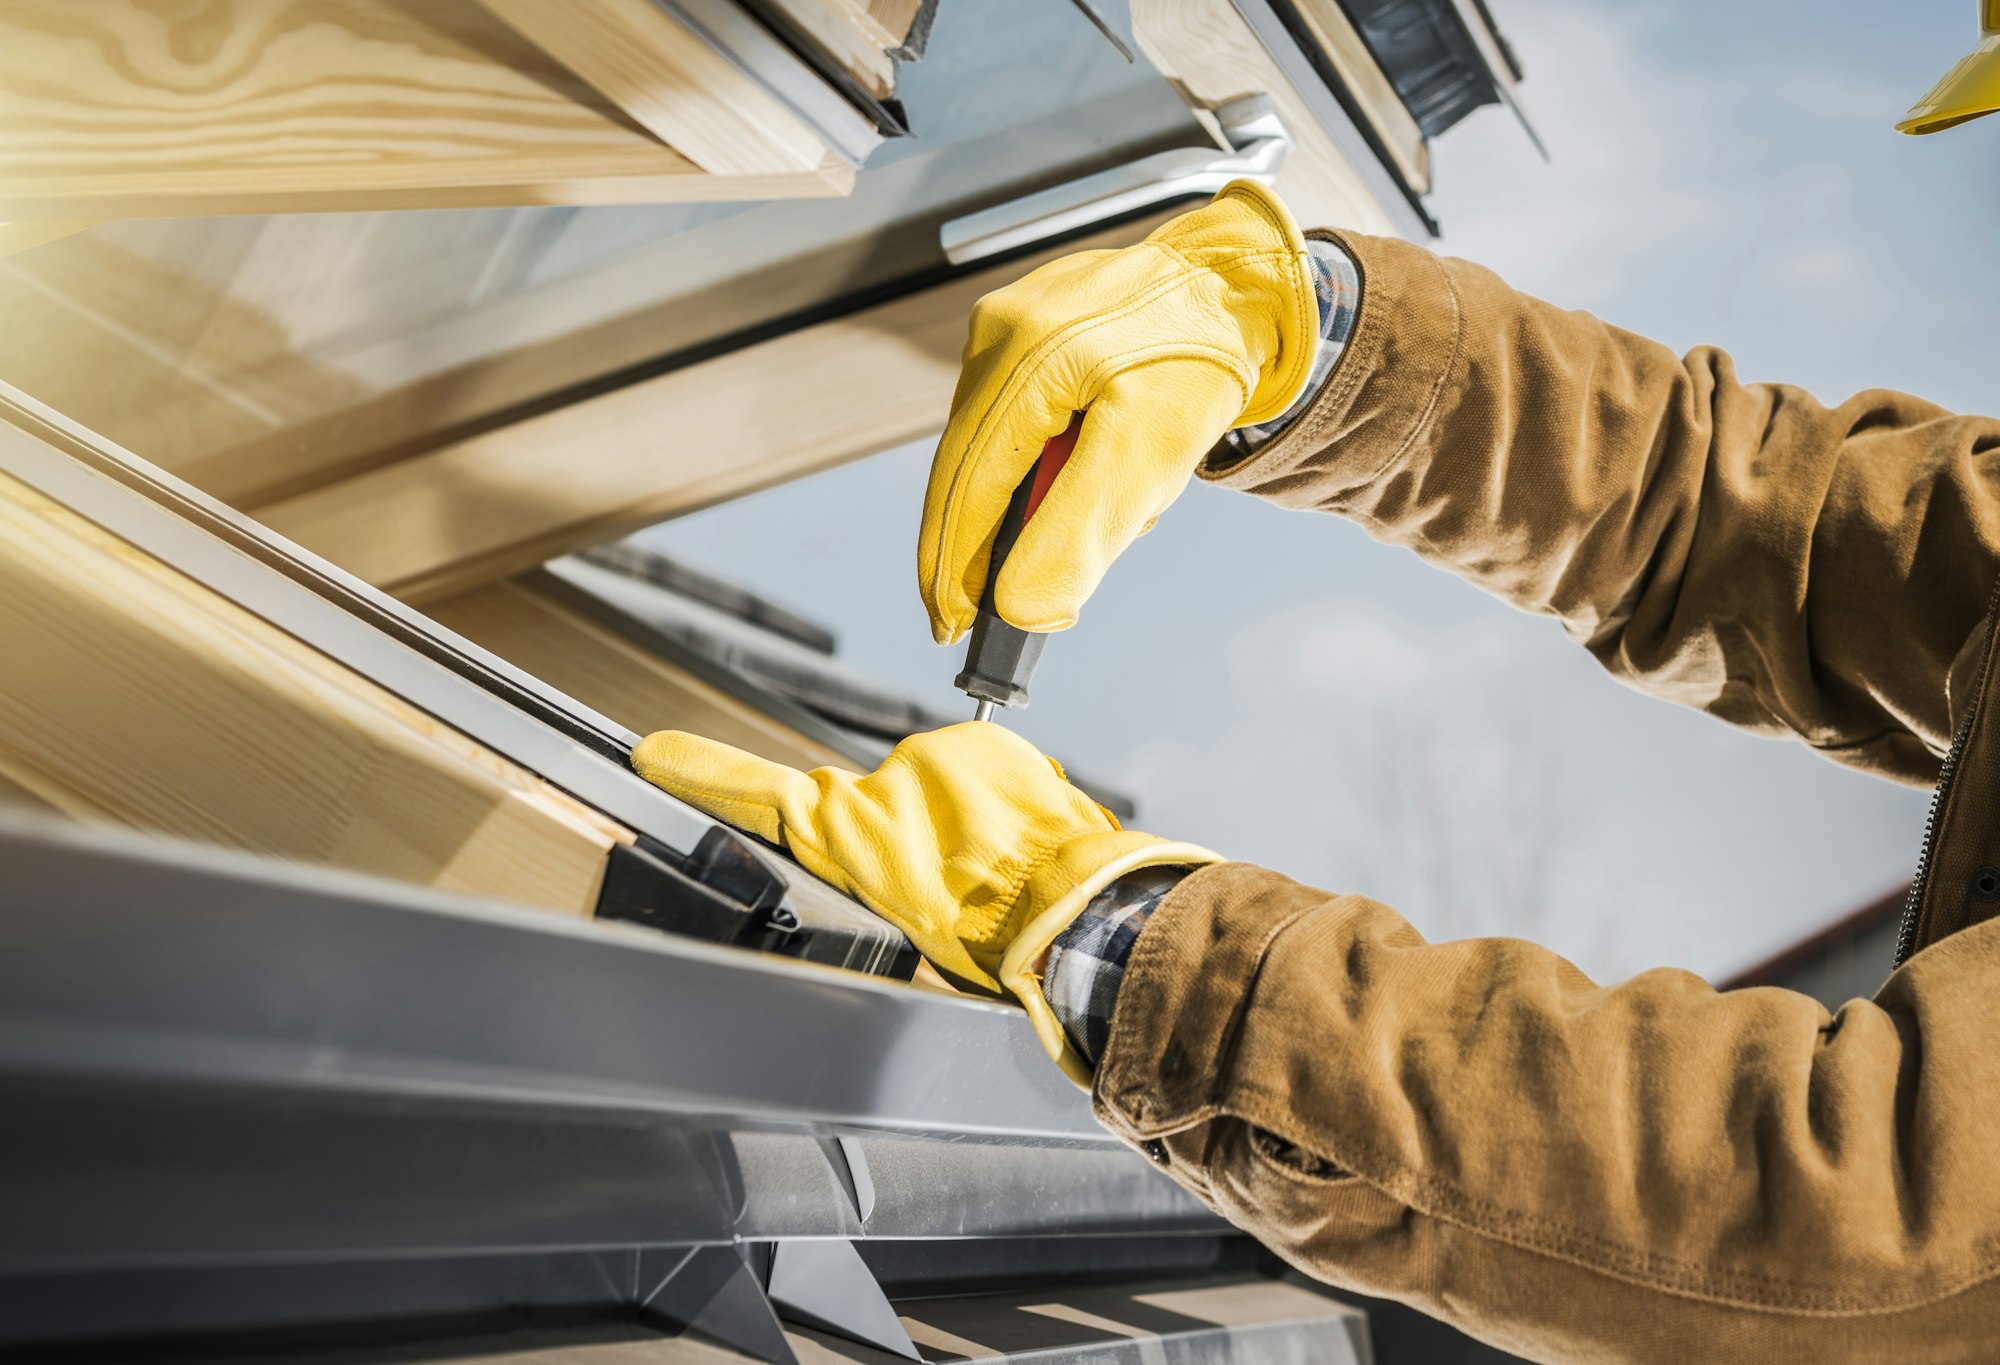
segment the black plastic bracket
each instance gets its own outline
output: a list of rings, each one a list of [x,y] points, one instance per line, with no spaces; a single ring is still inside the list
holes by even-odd
[[[745,839],[717,826],[706,833],[690,854],[681,855],[642,833],[632,845],[618,845],[611,851],[596,908],[597,917],[637,923],[671,933],[788,955],[802,955],[808,938],[796,913],[784,902],[788,884]]]
[[[686,860],[684,870],[697,880],[739,902],[747,911],[763,914],[782,909],[787,887],[785,880],[741,837],[717,825],[706,832]]]

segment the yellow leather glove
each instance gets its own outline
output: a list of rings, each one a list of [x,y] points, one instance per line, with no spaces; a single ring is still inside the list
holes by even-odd
[[[646,779],[715,817],[788,849],[810,872],[855,896],[904,932],[922,954],[947,975],[987,992],[1011,994],[1026,1008],[1045,1047],[1072,1078],[1087,1086],[1091,1070],[1074,1051],[1051,1010],[1031,966],[1098,891],[1129,871],[1148,866],[1208,864],[1221,859],[1204,849],[1122,829],[1116,820],[1064,778],[1059,767],[1025,740],[996,724],[969,722],[905,739],[872,774],[860,776],[830,767],[804,773],[696,735],[666,730],[646,737],[632,753],[633,766]]]
[[[1203,456],[1229,428],[1270,420],[1292,405],[1308,381],[1317,346],[1317,305],[1305,242],[1276,194],[1252,181],[1237,181],[1207,206],[1171,220],[1132,248],[1077,253],[1050,263],[977,302],[951,412],[931,469],[920,530],[918,579],[937,642],[950,643],[969,629],[984,591],[992,544],[1011,497],[1050,438],[1064,431],[1078,411],[1087,413],[1073,454],[1011,551],[994,588],[999,615],[1024,630],[1051,631],[1069,627],[1113,560],[1177,498]]]

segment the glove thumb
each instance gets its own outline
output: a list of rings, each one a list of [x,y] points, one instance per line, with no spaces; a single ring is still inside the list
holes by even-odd
[[[784,832],[810,830],[820,788],[806,774],[702,736],[678,731],[662,731],[646,736],[633,750],[630,763],[641,776],[687,803],[724,822],[749,831],[771,843],[785,844]]]

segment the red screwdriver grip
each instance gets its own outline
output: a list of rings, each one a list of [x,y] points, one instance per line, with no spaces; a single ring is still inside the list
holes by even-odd
[[[1075,412],[1065,431],[1047,441],[1029,476],[1016,485],[991,547],[983,597],[973,622],[964,667],[954,684],[981,701],[980,719],[987,718],[993,705],[1016,707],[1027,705],[1028,687],[1046,636],[1011,625],[999,614],[994,598],[997,582],[1019,534],[1028,523],[1071,456],[1083,425],[1084,413]]]
[[[1084,412],[1075,412],[1066,430],[1047,441],[1032,474],[1032,481],[1022,520],[1024,526],[1034,515],[1056,477],[1065,466],[1074,450],[1085,416]]]

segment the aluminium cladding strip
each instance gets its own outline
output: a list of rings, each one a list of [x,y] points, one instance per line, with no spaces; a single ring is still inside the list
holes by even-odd
[[[715,1120],[728,1126],[823,1134],[829,1127],[1100,1148],[1120,1145],[1092,1116],[1088,1097],[1051,1065],[1020,1011],[844,971],[612,925],[557,917],[423,888],[132,835],[14,817],[0,823],[0,1070],[12,1088],[30,1078],[198,1085],[283,1089],[308,1102],[342,1095]]]
[[[151,1335],[521,1310],[646,1311],[711,1327],[697,1301],[676,1308],[658,1298],[696,1247],[738,1263],[754,1244],[807,1237],[799,1252],[983,1238],[1017,1270],[1052,1264],[1153,1273],[1206,1258],[1230,1229],[1093,1121],[1087,1099],[1051,1066],[1016,1012],[836,970],[142,836],[14,817],[0,828],[0,1091],[9,1097],[0,1150],[0,1342]],[[745,1282],[746,1307],[770,1316],[760,1287]]]
[[[188,485],[4,384],[0,384],[0,469],[123,539],[676,854],[689,856],[712,830],[727,828],[638,778],[623,761],[637,736]],[[851,943],[840,965],[881,973],[908,956],[908,942],[893,928],[791,863],[767,856],[762,860],[787,882],[786,902],[807,928]]]

